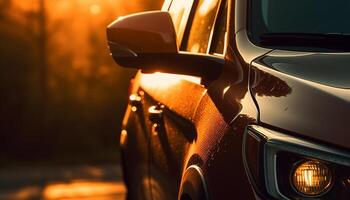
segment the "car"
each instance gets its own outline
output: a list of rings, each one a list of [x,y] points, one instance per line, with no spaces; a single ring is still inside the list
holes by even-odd
[[[350,5],[349,0],[322,1],[238,0],[165,0],[162,10],[139,13],[119,18],[107,26],[107,37],[111,55],[119,66],[139,70],[131,82],[129,102],[124,118],[120,139],[122,166],[129,199],[177,200],[270,199],[350,199],[350,193],[350,93],[350,23],[348,12]]]

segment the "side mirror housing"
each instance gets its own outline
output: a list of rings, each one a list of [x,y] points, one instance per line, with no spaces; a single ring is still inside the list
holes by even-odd
[[[195,54],[179,52],[175,31],[170,14],[167,12],[157,11],[141,13],[119,18],[108,26],[107,31],[107,37],[110,50],[114,59],[120,66],[124,67],[140,69],[144,72],[162,72],[188,75],[199,76],[208,79],[214,79],[220,74],[224,60],[216,57],[203,54]]]

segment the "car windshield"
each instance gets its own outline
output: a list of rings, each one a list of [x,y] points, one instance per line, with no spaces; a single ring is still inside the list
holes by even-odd
[[[303,46],[323,48],[339,49],[348,50],[350,42],[350,0],[285,0],[251,0],[251,10],[249,31],[250,36],[254,43],[266,46]]]

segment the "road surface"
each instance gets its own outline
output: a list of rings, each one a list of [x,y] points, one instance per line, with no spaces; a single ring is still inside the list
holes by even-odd
[[[113,200],[124,200],[126,191],[125,187],[122,182],[120,166],[116,165],[103,165],[98,166],[71,166],[49,167],[16,167],[4,169],[0,169],[0,200]]]

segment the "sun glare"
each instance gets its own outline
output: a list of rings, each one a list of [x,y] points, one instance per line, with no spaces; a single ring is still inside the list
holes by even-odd
[[[101,7],[99,5],[95,4],[94,4],[90,6],[90,13],[94,15],[98,15],[101,11]]]
[[[167,87],[172,86],[177,84],[181,81],[184,80],[198,84],[200,84],[201,80],[201,78],[192,76],[180,75],[164,73],[157,72],[153,74],[143,74],[141,78],[141,84],[150,87]]]
[[[92,197],[105,196],[111,196],[125,193],[125,188],[123,184],[114,182],[98,182],[78,181],[70,183],[63,183],[51,184],[46,187],[43,192],[44,199],[62,199],[79,198],[83,199],[84,198],[94,196]]]
[[[199,14],[202,16],[204,16],[208,14],[211,10],[215,9],[218,0],[205,0],[200,6],[199,10]]]

